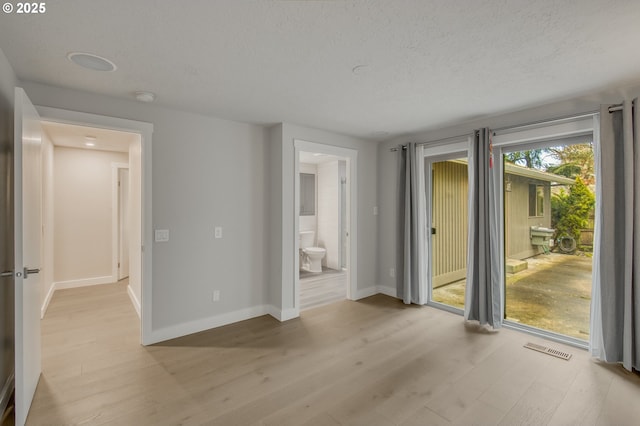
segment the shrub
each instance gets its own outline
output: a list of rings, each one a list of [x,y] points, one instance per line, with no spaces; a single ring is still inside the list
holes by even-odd
[[[554,194],[551,199],[552,217],[552,226],[556,231],[556,238],[566,236],[573,237],[578,244],[580,240],[580,230],[586,228],[589,224],[589,218],[595,203],[595,196],[591,191],[584,183],[580,177],[576,177],[575,184],[570,187],[568,192],[561,190],[558,194]]]

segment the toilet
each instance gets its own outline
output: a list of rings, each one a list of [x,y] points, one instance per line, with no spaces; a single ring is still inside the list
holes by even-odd
[[[301,269],[310,272],[318,273],[322,272],[322,265],[321,263],[326,254],[326,249],[314,246],[315,240],[315,231],[301,231],[300,234]]]

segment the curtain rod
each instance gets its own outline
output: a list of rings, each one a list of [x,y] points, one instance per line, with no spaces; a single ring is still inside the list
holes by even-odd
[[[449,141],[453,141],[462,139],[469,136],[469,134],[462,134],[464,135],[459,135],[440,139],[432,140],[432,141],[416,143],[416,146],[425,145],[438,145],[443,144]],[[399,148],[398,147],[389,148],[391,152],[395,152],[399,150]],[[403,144],[402,146],[401,144],[402,150],[406,150],[408,146]]]
[[[621,104],[616,104],[618,105],[613,105],[608,108],[609,113],[614,113],[612,112],[620,111],[623,109],[623,105]]]

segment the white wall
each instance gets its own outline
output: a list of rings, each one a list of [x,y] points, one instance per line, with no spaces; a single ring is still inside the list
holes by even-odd
[[[316,238],[318,234],[317,223],[317,213],[319,208],[318,203],[317,190],[318,186],[317,175],[317,167],[315,164],[301,163],[299,166],[299,173],[306,173],[316,175],[316,214],[312,215],[299,216],[299,231],[314,231]]]
[[[358,238],[356,242],[358,253],[358,285],[356,297],[375,291],[377,278],[376,268],[377,254],[377,218],[373,214],[373,207],[377,205],[377,148],[375,143],[361,139],[316,129],[286,123],[282,123],[271,130],[270,149],[275,149],[271,157],[270,168],[277,176],[272,176],[270,197],[275,201],[270,204],[271,226],[271,241],[269,250],[279,254],[271,261],[270,286],[271,304],[287,318],[295,309],[294,280],[295,268],[294,263],[295,249],[294,222],[294,162],[295,158],[294,139],[353,149],[357,151],[358,171]],[[291,253],[291,256],[281,256],[283,252]],[[281,157],[276,158],[279,152]]]
[[[85,285],[94,281],[84,282],[90,280],[106,282],[114,281],[112,274],[112,218],[113,212],[112,163],[128,163],[128,154],[112,152],[62,147],[54,147],[54,278],[57,288],[68,286]]]
[[[241,123],[78,91],[25,82],[24,87],[35,104],[153,123],[153,228],[170,230],[170,242],[155,243],[153,249],[152,331],[157,339],[164,339],[264,313],[264,305],[267,301],[268,253],[267,246],[270,216],[267,207],[271,201],[268,196],[270,183],[267,162],[268,131],[262,126]],[[214,239],[214,226],[223,226],[223,239]],[[214,288],[221,291],[221,300],[213,304],[212,295]]]
[[[142,182],[141,153],[141,142],[138,140],[130,145],[129,154],[129,252],[129,283],[130,295],[137,312],[140,316],[141,298],[141,275],[142,265],[141,248],[142,242],[141,238],[142,232],[142,202],[141,186]]]
[[[339,227],[340,223],[339,197],[340,193],[339,162],[336,160],[317,165],[317,177],[318,223],[317,230],[318,246],[326,249],[326,254],[322,261],[323,266],[333,269],[340,270],[340,231]]]
[[[54,288],[54,178],[54,147],[52,142],[47,134],[43,131],[41,154],[42,158],[41,162],[42,166],[42,225],[43,229],[42,242],[42,252],[41,256],[42,262],[40,286],[41,286],[41,314],[43,317],[53,294]]]

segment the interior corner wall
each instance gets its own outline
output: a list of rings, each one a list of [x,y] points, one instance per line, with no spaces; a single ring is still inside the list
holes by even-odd
[[[146,122],[153,124],[152,163],[152,228],[170,230],[170,241],[153,245],[152,274],[153,280],[151,332],[155,342],[262,314],[267,300],[267,268],[268,198],[265,181],[270,177],[266,168],[268,133],[263,126],[241,123],[127,100],[24,81],[24,88],[35,105],[45,106]],[[223,239],[214,239],[214,229],[217,225],[223,228]],[[214,290],[220,290],[220,301],[213,303],[212,296]]]
[[[281,142],[281,160],[282,182],[278,192],[282,202],[280,227],[282,240],[282,250],[280,254],[282,271],[292,271],[291,275],[285,272],[282,277],[282,311],[295,310],[294,291],[294,260],[295,252],[294,219],[294,188],[295,170],[294,166],[295,156],[294,141],[299,140],[357,150],[358,220],[358,238],[357,242],[358,260],[358,281],[357,292],[365,292],[376,287],[377,283],[376,263],[377,257],[377,217],[373,213],[373,209],[377,204],[377,144],[371,141],[283,122]],[[291,256],[281,256],[284,251],[291,253]]]
[[[128,163],[128,154],[124,153],[61,147],[54,147],[54,278],[57,288],[80,286],[95,282],[106,283],[113,281],[112,272],[112,193],[112,163]]]
[[[54,224],[54,146],[47,134],[43,132],[42,139],[41,157],[42,171],[42,226],[43,230],[42,247],[42,252],[41,256],[42,262],[40,286],[42,316],[43,317],[54,290]]]
[[[269,209],[268,213],[269,235],[268,241],[269,287],[269,304],[277,311],[282,310],[282,284],[283,280],[282,257],[283,226],[282,217],[283,206],[282,195],[283,169],[282,171],[282,142],[283,128],[282,123],[269,128],[269,165],[266,169],[270,170],[269,180]]]

